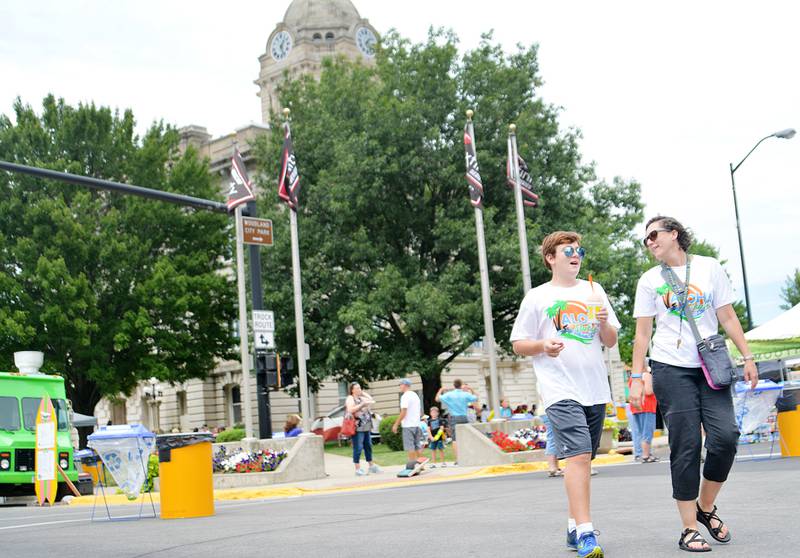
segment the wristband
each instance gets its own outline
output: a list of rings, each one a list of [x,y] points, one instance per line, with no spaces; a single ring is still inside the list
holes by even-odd
[[[642,373],[633,373],[635,374],[631,374],[630,377],[632,379],[642,379]]]
[[[743,360],[746,361],[751,360],[749,361],[754,361],[755,359],[754,355],[750,354],[742,357]]]

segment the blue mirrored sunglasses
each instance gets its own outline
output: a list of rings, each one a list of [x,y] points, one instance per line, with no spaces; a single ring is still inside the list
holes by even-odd
[[[575,248],[572,246],[566,246],[562,251],[566,257],[570,258],[577,254],[580,259],[584,258],[586,254],[586,250],[582,247]]]

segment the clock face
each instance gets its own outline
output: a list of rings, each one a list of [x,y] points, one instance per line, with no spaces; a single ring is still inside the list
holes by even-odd
[[[272,40],[270,50],[272,57],[277,61],[285,59],[288,55],[292,47],[292,39],[288,32],[282,31],[277,33]]]
[[[376,37],[372,31],[365,27],[360,27],[356,33],[356,42],[359,49],[364,55],[371,57],[375,55],[375,48],[377,41]]]

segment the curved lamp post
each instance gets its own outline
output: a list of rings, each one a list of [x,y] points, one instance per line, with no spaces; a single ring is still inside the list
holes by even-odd
[[[745,265],[737,200],[735,186],[734,173],[758,146],[765,140],[773,137],[783,139],[791,139],[796,133],[795,129],[788,128],[766,136],[758,141],[754,146],[737,165],[730,164],[730,171],[734,203],[735,211],[737,232],[745,296],[745,300],[747,312],[747,319],[748,331],[753,328],[752,312],[751,307]]]

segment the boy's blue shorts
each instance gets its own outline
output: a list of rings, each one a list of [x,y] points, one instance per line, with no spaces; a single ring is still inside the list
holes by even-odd
[[[444,450],[444,441],[441,439],[438,440],[430,441],[427,447],[431,450]]]

